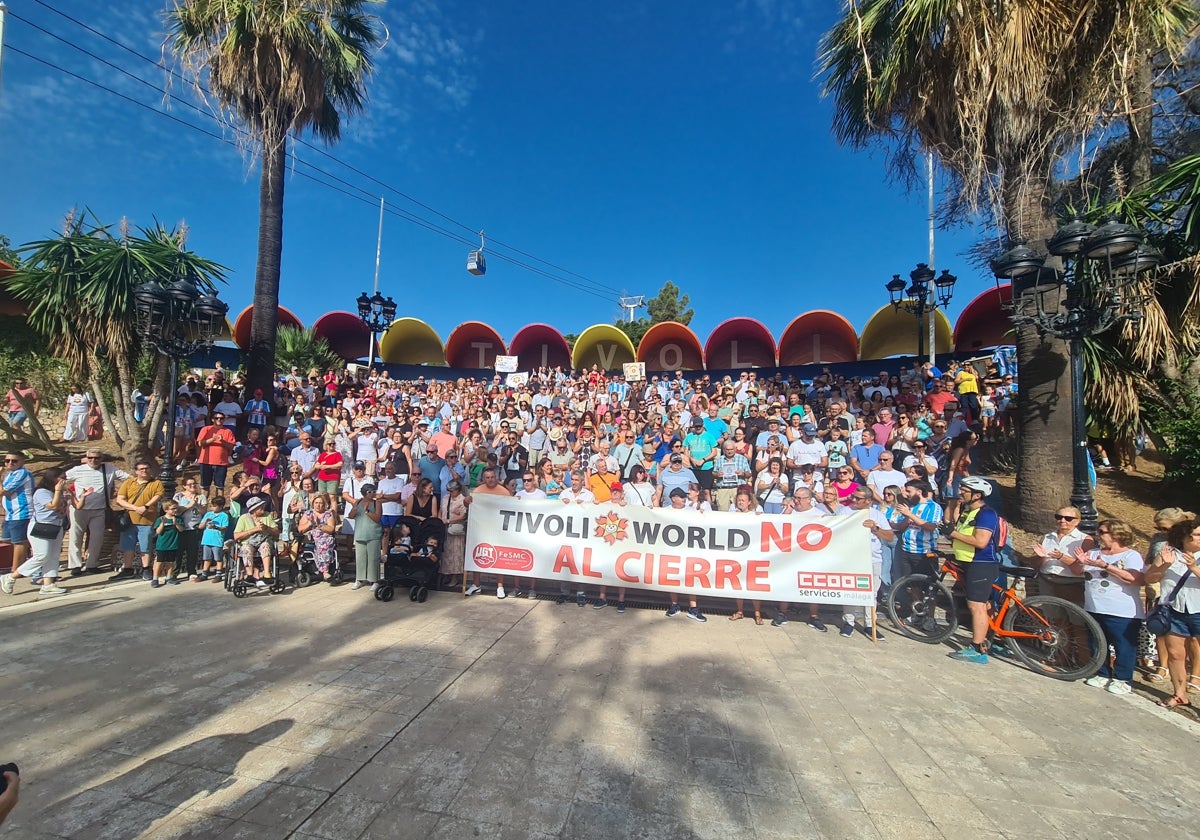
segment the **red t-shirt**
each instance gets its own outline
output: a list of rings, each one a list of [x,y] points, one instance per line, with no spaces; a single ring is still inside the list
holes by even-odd
[[[336,451],[332,452],[323,451],[317,458],[317,479],[321,481],[332,481],[339,480],[341,476],[341,467],[344,460],[342,454]]]
[[[951,401],[958,401],[957,395],[952,392],[944,390],[940,391],[931,391],[926,394],[925,400],[930,406],[935,415],[942,415],[946,404]]]
[[[203,427],[197,438],[200,451],[198,463],[213,466],[229,466],[230,456],[236,443],[236,439],[232,430],[226,427],[213,425]]]

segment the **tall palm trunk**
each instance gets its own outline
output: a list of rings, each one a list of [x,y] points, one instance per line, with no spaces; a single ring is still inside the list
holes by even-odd
[[[262,151],[262,170],[260,180],[258,256],[256,271],[247,377],[248,392],[261,388],[267,395],[272,393],[281,267],[286,156],[286,143],[264,136]]]
[[[1040,337],[1034,327],[1024,326],[1016,329],[1016,342],[1020,387],[1018,403],[1019,447],[1017,482],[1019,524],[1029,530],[1043,533],[1054,529],[1052,517],[1058,507],[1068,503],[1072,483],[1072,391],[1068,342],[1048,336]],[[1055,228],[1054,216],[1047,210],[1047,181],[1032,175],[1024,174],[1012,178],[1004,188],[1010,236],[1015,240],[1024,240],[1036,249],[1041,248]],[[1022,173],[1049,171],[1048,167],[1023,162],[1004,171]]]

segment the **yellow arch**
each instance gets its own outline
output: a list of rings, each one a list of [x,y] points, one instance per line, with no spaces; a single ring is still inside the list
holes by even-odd
[[[585,329],[576,340],[572,353],[572,366],[578,369],[596,365],[603,370],[619,370],[622,364],[635,361],[635,350],[631,340],[623,331],[610,324],[596,324]]]
[[[917,351],[917,320],[914,315],[904,310],[897,311],[888,303],[879,309],[869,320],[860,336],[859,357],[863,360],[881,359],[899,355],[915,355]],[[950,353],[953,347],[953,329],[942,309],[936,309],[935,314],[935,348],[937,353]]]
[[[423,364],[441,366],[446,365],[443,343],[431,326],[418,318],[404,317],[395,320],[379,340],[379,354],[385,363],[396,364]]]

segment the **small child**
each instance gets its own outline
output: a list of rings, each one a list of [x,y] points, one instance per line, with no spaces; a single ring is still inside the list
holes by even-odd
[[[862,444],[862,432],[866,430],[867,426],[865,417],[861,415],[855,416],[855,423],[854,428],[850,433],[849,447],[851,447]]]
[[[439,541],[438,537],[431,535],[426,540],[425,544],[420,547],[414,555],[414,559],[418,558],[430,562],[436,567],[439,563]]]
[[[829,439],[824,443],[828,458],[828,474],[835,477],[839,468],[845,467],[848,463],[849,448],[846,441],[842,437],[842,431],[839,426],[831,424],[829,431]]]
[[[178,516],[179,506],[174,500],[167,500],[162,503],[162,514],[155,522],[153,527],[155,534],[155,548],[154,577],[151,582],[152,589],[168,584],[175,585],[179,583],[173,570],[178,556],[182,524]]]
[[[223,552],[226,530],[230,524],[230,516],[225,510],[225,499],[217,495],[209,502],[207,511],[198,526],[201,531],[202,570],[198,575],[193,577],[193,581],[200,582],[211,579],[220,580],[224,572]]]
[[[392,527],[390,534],[388,552],[389,556],[394,555],[407,555],[411,554],[412,543],[410,527],[408,521],[401,521]]]
[[[552,469],[550,480],[546,484],[544,488],[548,499],[553,500],[558,500],[561,493],[565,486],[563,471],[561,468],[556,467]]]

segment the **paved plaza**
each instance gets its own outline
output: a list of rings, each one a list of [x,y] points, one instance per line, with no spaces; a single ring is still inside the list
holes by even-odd
[[[163,590],[127,583],[76,589],[67,597],[0,608],[1,761],[16,760],[23,770],[20,805],[0,834],[30,840],[54,838],[329,838],[333,840],[412,838],[958,838],[973,834],[1022,838],[1152,838],[1193,835],[1200,822],[1200,783],[1195,772],[1200,725],[1145,701],[1040,677],[1002,661],[983,667],[947,660],[947,647],[922,645],[891,635],[881,644],[816,632],[798,621],[779,629],[713,615],[706,625],[650,610],[604,611],[539,601],[434,594],[426,604],[374,601],[368,592],[318,586],[289,594],[235,599],[216,584],[188,584]]]

